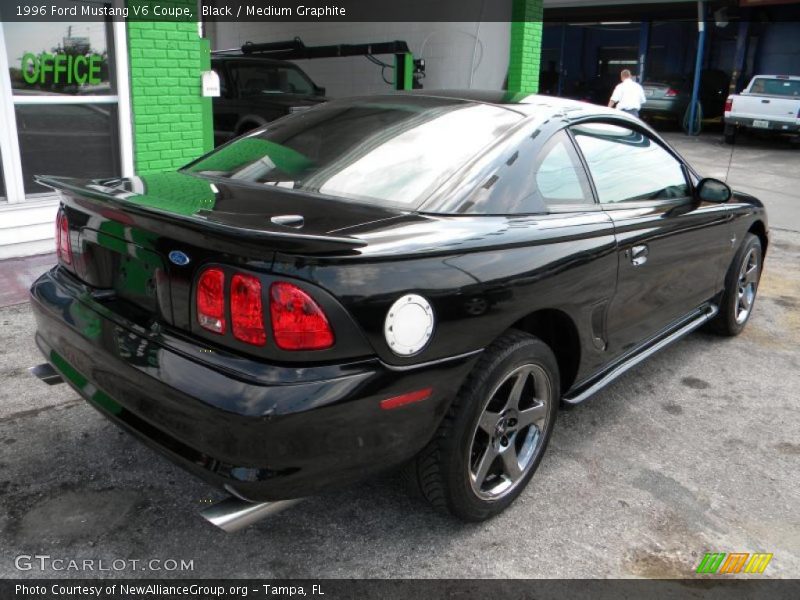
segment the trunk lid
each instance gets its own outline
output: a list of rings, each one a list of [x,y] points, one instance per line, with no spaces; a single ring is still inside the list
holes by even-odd
[[[299,255],[345,255],[354,253],[367,242],[340,234],[344,230],[398,216],[396,211],[338,200],[295,193],[272,186],[211,180],[178,172],[172,172],[132,178],[93,180],[43,176],[36,178],[39,182],[62,192],[62,208],[69,222],[73,261],[67,268],[92,289],[95,299],[108,303],[131,319],[145,325],[157,320],[188,328],[191,312],[191,289],[199,267],[207,263],[250,264],[268,271],[276,251]]]

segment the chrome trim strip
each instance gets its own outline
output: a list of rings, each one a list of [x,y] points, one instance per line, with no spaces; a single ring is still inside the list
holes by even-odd
[[[609,372],[599,380],[580,393],[573,397],[564,396],[563,401],[571,405],[579,404],[629,370],[671,343],[681,338],[706,323],[718,313],[718,306],[710,305],[703,313],[645,350],[632,356]]]
[[[424,368],[471,357],[481,353],[485,350],[482,348],[477,350],[457,355],[416,364],[410,365],[391,365],[382,361],[381,362],[382,366],[392,371],[402,372],[422,368]]]

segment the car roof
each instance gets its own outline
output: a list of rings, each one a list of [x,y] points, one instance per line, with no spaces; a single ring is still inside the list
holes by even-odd
[[[417,90],[409,92],[398,92],[403,94],[455,99],[503,106],[529,116],[535,115],[544,118],[562,117],[571,120],[592,116],[611,116],[625,119],[628,115],[618,110],[585,102],[546,95],[512,92],[501,90],[448,89],[446,90]]]

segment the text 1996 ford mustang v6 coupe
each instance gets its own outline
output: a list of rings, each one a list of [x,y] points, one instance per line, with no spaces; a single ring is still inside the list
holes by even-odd
[[[400,464],[430,502],[466,520],[483,520],[502,511],[520,494],[538,466],[554,427],[559,404],[580,402],[649,355],[704,323],[725,336],[740,333],[751,314],[768,241],[766,214],[760,201],[699,175],[645,123],[614,110],[542,96],[516,99],[501,92],[398,94],[334,101],[280,120],[233,141],[174,173],[108,180],[39,177],[63,195],[57,222],[59,264],[35,282],[31,291],[38,327],[36,338],[53,378],[66,380],[98,410],[180,464],[245,502],[296,499]]]

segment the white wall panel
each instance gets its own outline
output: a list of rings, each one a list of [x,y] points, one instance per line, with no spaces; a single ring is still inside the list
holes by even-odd
[[[322,45],[346,43],[362,43],[401,40],[406,41],[416,58],[424,58],[426,62],[426,77],[423,81],[424,88],[428,90],[454,88],[501,89],[507,72],[510,40],[510,24],[506,22],[394,23],[333,23],[220,22],[207,24],[207,32],[211,36],[213,49],[237,48],[247,41],[256,43],[287,40],[300,36],[306,45]],[[318,85],[325,87],[330,98],[392,91],[392,86],[382,82],[380,68],[363,57],[350,57],[296,61]],[[476,14],[480,4],[475,0],[466,0],[458,6],[472,6],[472,12]],[[393,65],[392,55],[381,55],[380,59]],[[391,69],[385,69],[386,78],[393,81],[393,73]],[[464,14],[471,14],[466,8]]]

